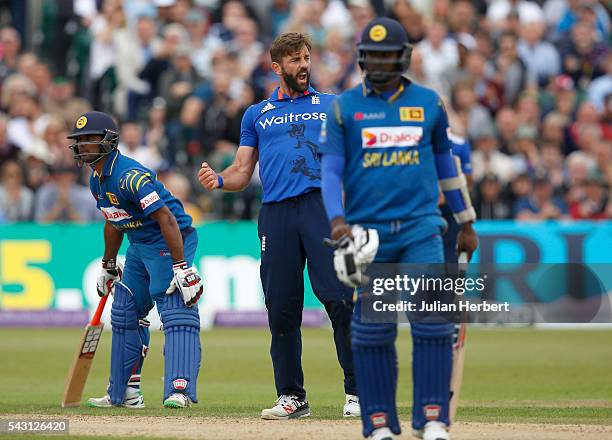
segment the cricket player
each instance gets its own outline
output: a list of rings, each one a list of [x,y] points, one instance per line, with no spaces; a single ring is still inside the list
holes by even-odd
[[[332,226],[332,238],[341,245],[335,252],[334,266],[339,277],[345,284],[358,287],[362,280],[364,265],[373,261],[381,263],[444,263],[442,237],[444,223],[438,208],[439,184],[460,228],[457,248],[470,256],[477,246],[477,238],[471,224],[475,219],[464,176],[458,174],[447,134],[448,123],[444,106],[435,92],[414,83],[402,76],[409,66],[411,50],[405,31],[399,23],[389,18],[377,18],[365,27],[359,45],[359,64],[365,75],[363,84],[339,95],[332,104],[321,133],[322,173],[322,191],[327,213]],[[388,440],[401,433],[396,407],[397,363],[395,344],[397,325],[393,323],[363,323],[360,311],[362,298],[358,297],[352,322],[352,342],[364,437],[379,440]],[[417,437],[429,440],[448,440],[448,415],[452,354],[453,323],[434,323],[412,322],[413,350],[413,403],[412,426]],[[342,189],[345,195],[344,207]]]
[[[196,268],[192,264],[198,241],[191,219],[184,211],[181,202],[172,196],[156,178],[155,173],[134,160],[122,155],[117,148],[119,137],[117,126],[110,115],[96,111],[90,111],[79,117],[72,132],[68,137],[77,141],[70,146],[79,165],[86,164],[92,168],[90,188],[106,220],[104,227],[104,239],[105,247],[100,276],[97,281],[97,290],[100,297],[112,293],[114,297],[111,311],[112,337],[111,365],[108,392],[104,397],[88,399],[88,407],[124,406],[130,408],[144,408],[144,398],[140,390],[140,374],[150,340],[149,323],[146,318],[155,301],[162,321],[165,335],[164,406],[170,408],[184,408],[197,401],[196,387],[201,357],[201,349],[199,335],[200,323],[197,302],[203,291],[203,284]],[[117,264],[116,258],[125,234],[129,241],[124,269]]]
[[[271,334],[271,352],[277,397],[275,405],[262,411],[261,418],[271,420],[291,419],[310,415],[301,363],[302,344],[300,331],[304,297],[304,268],[306,260],[310,280],[316,295],[323,304],[331,320],[338,359],[344,372],[345,401],[343,415],[347,417],[360,415],[353,369],[353,364],[350,346],[350,325],[352,313],[352,291],[338,281],[333,268],[333,251],[322,243],[330,231],[320,193],[321,175],[318,141],[322,121],[333,95],[318,92],[310,86],[310,55],[311,43],[308,37],[299,33],[287,33],[278,37],[273,43],[270,50],[273,71],[280,77],[280,84],[269,98],[248,108],[242,119],[240,146],[233,164],[218,174],[203,162],[199,175],[200,183],[209,190],[240,191],[247,186],[258,161],[263,190],[263,205],[259,215],[258,232],[261,244],[261,266],[260,271]]]

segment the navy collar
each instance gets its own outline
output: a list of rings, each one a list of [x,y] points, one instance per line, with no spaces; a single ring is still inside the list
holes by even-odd
[[[402,81],[399,87],[387,100],[388,102],[392,102],[398,98],[408,87],[412,82],[411,80],[403,76],[402,77]],[[362,84],[362,91],[364,97],[373,94],[383,97],[380,94],[376,92],[367,79],[364,77]]]
[[[103,168],[102,175],[103,177],[111,176],[114,168],[115,163],[120,153],[118,149],[114,150],[116,151],[110,153],[107,157],[106,161]],[[94,176],[99,177],[96,171],[94,171]]]
[[[315,89],[311,86],[303,93],[299,95],[294,98],[292,98],[281,91],[280,86],[277,86],[274,91],[271,95],[268,100],[271,101],[279,101],[285,99],[295,99],[308,95],[318,93]]]

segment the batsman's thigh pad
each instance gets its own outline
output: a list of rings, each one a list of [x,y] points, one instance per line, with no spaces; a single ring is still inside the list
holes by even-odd
[[[138,318],[137,306],[132,293],[129,288],[121,282],[116,282],[113,302],[111,311],[112,339],[111,362],[111,369],[108,392],[113,404],[117,405],[123,403],[125,390],[131,375],[135,374],[141,363],[141,358],[143,354],[143,343]]]
[[[197,305],[189,308],[185,305],[182,297],[179,292],[174,293],[165,297],[160,314],[164,329],[165,339],[164,354],[165,358],[164,381],[164,400],[174,393],[182,393],[190,397],[192,401],[197,402],[197,381],[201,360],[201,347],[199,334],[200,326],[200,320]]]
[[[351,329],[354,365],[358,394],[360,402],[364,437],[368,437],[374,429],[386,426],[395,434],[400,434],[401,430],[397,415],[396,402],[396,393],[398,370],[397,357],[394,343],[397,335],[397,324],[362,324],[358,314],[354,314]]]
[[[411,326],[413,341],[413,410],[412,425],[414,429],[421,430],[428,421],[437,420],[449,425],[449,418],[448,414],[449,408],[450,383],[452,367],[452,340],[454,328],[453,323],[423,323],[413,322]]]

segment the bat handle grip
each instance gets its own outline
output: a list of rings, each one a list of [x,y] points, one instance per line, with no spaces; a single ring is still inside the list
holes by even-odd
[[[100,299],[99,303],[93,316],[90,322],[90,325],[95,326],[99,325],[104,308],[108,299],[108,294]]]

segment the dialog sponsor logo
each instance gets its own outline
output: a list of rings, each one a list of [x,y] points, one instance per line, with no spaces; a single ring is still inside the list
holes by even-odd
[[[113,222],[119,222],[123,220],[130,219],[133,217],[123,209],[117,208],[112,206],[110,207],[101,207],[101,210],[106,220]]]
[[[422,138],[423,134],[423,127],[405,126],[403,127],[371,127],[362,129],[362,148],[376,148],[399,147],[414,146],[418,145]]]
[[[154,191],[149,194],[140,200],[140,204],[142,209],[144,210],[145,209],[160,199],[159,194],[158,196],[157,192]]]

